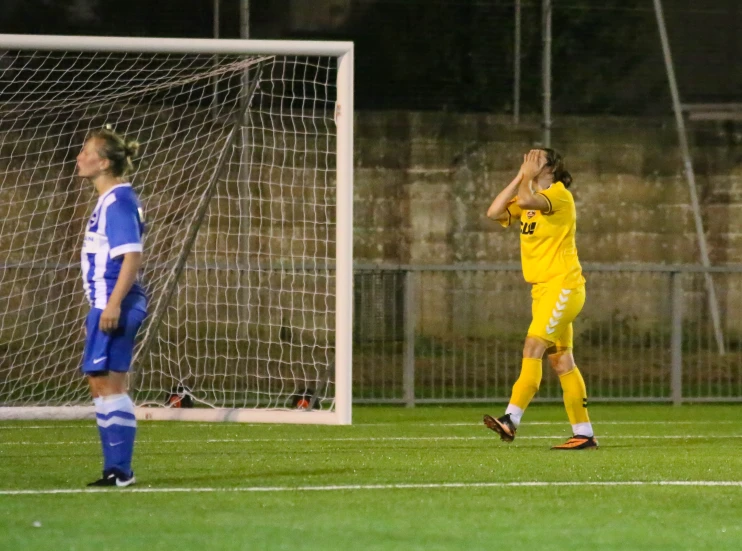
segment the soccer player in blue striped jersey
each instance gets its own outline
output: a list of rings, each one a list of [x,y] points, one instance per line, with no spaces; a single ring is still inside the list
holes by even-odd
[[[110,128],[91,133],[77,159],[77,174],[92,182],[98,194],[98,201],[86,227],[82,252],[82,273],[85,293],[91,308],[86,320],[86,340],[81,372],[87,376],[94,402],[104,461],[102,478],[88,485],[125,487],[135,482],[134,474],[131,466],[136,430],[134,405],[127,393],[127,375],[132,359],[136,335],[146,316],[147,300],[144,290],[137,279],[142,260],[142,236],[144,229],[142,210],[136,194],[126,176],[132,169],[138,146],[134,141],[127,142]]]

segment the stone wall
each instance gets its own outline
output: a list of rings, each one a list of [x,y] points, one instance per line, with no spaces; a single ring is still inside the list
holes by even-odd
[[[494,196],[515,174],[523,153],[539,143],[541,132],[537,120],[527,120],[515,128],[508,117],[479,114],[399,112],[361,113],[356,116],[354,245],[356,262],[431,265],[505,263],[519,263],[518,235],[515,229],[504,230],[483,215]],[[563,153],[575,181],[573,188],[578,210],[578,247],[583,263],[612,263],[697,264],[699,256],[688,190],[683,174],[674,125],[670,119],[560,118],[553,134],[553,145]],[[0,162],[0,214],[17,225],[5,227],[0,235],[0,262],[48,261],[75,264],[78,230],[95,198],[71,177],[76,150],[33,146],[40,138],[30,130],[21,137],[4,134],[0,144],[4,160]],[[312,198],[298,168],[293,171],[293,185],[280,192],[281,208],[277,210],[263,199],[276,196],[270,185],[275,175],[267,172],[251,186],[249,210],[271,209],[260,213],[266,231],[237,240],[235,222],[246,203],[238,178],[231,176],[221,183],[213,203],[223,215],[210,214],[196,244],[211,264],[238,265],[246,242],[258,256],[281,257],[298,246],[306,253],[331,254],[322,237],[328,223],[315,212],[311,221],[318,239],[303,242],[295,237],[308,217],[303,205]],[[480,337],[522,325],[528,319],[528,288],[515,271],[495,281],[491,275],[456,276],[434,273],[421,275],[420,329],[432,334]],[[742,136],[740,128],[726,123],[691,127],[699,194],[713,264],[742,263]],[[592,276],[585,316],[597,319],[614,316],[616,308],[649,324],[667,318],[669,285],[667,276],[646,274],[621,277]],[[24,320],[53,318],[31,314],[41,289],[56,300],[72,295],[79,284],[75,266],[50,275],[21,273],[21,268],[8,268],[0,283],[4,304],[0,335],[16,334]],[[368,288],[368,308],[386,309],[394,303],[394,324],[399,334],[400,281],[380,278]],[[193,193],[182,188],[177,159],[161,158],[151,192],[166,196]],[[728,326],[742,326],[735,316],[742,299],[732,276],[719,281],[720,299]],[[160,201],[155,218],[180,230],[188,201]],[[260,302],[275,305],[268,321],[272,329],[292,325],[294,320],[279,319],[288,308],[285,297],[278,296]],[[688,307],[704,312],[704,291],[696,285],[687,295]],[[204,281],[205,273],[198,275],[198,288],[214,294],[221,292]],[[78,317],[78,310],[66,305],[61,309],[67,322]],[[28,152],[24,166],[12,158],[21,148]],[[234,307],[225,296],[218,295],[225,312]],[[194,297],[181,301],[191,308],[201,300]],[[42,227],[53,230],[48,239],[38,234]],[[497,317],[490,312],[504,309],[509,315]],[[190,136],[189,147],[204,145]],[[309,143],[292,150],[312,150]],[[183,151],[169,142],[169,151]],[[27,243],[40,243],[30,252]],[[210,319],[196,314],[188,319]],[[209,172],[203,169],[202,186]],[[320,323],[332,327],[331,319]]]
[[[483,216],[493,197],[517,172],[523,152],[539,144],[541,132],[537,124],[524,124],[515,129],[506,116],[406,113],[361,113],[356,128],[355,244],[357,261],[431,263],[518,261],[518,241]],[[578,208],[578,246],[583,262],[694,263],[699,259],[688,189],[672,120],[655,120],[568,118],[553,131],[552,145],[563,153],[575,181],[572,188]],[[706,231],[713,263],[737,263],[742,261],[742,233],[738,230],[742,212],[742,149],[738,131],[721,140],[722,128],[699,128],[695,135],[694,160]]]
[[[516,229],[504,229],[484,216],[487,208],[497,192],[511,180],[525,151],[540,144],[541,131],[535,119],[514,128],[509,117],[442,113],[360,113],[356,128],[355,229],[355,261],[363,263],[458,264],[519,263],[519,241]],[[582,264],[700,264],[692,207],[672,119],[560,118],[552,136],[552,145],[562,153],[575,180],[572,189],[578,210],[577,244]],[[702,216],[712,263],[720,265],[742,263],[742,134],[739,127],[709,123],[690,127]],[[480,275],[478,284],[433,273],[421,275],[421,328],[437,335],[475,336],[528,322],[527,287],[511,275],[504,275],[510,292],[493,293],[493,278]],[[588,275],[589,301],[583,316],[597,320],[618,315],[633,317],[645,324],[667,321],[669,310],[669,276],[661,274],[628,274],[624,277]],[[716,277],[720,301],[728,326],[742,328],[737,312],[742,299],[732,277]],[[687,308],[700,322],[706,319],[704,287],[692,286],[688,276]],[[497,306],[505,307],[517,317],[492,319]]]

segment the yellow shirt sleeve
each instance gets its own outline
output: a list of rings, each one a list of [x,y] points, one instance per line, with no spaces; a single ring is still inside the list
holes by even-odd
[[[522,212],[522,210],[517,204],[517,197],[509,202],[506,208],[506,211],[508,215],[508,218],[504,220],[500,220],[500,224],[504,227],[509,227],[514,220],[519,220]]]
[[[556,182],[546,189],[539,192],[538,193],[545,197],[549,204],[549,210],[543,212],[543,214],[550,214],[558,212],[567,208],[571,208],[571,196],[568,190],[564,186],[562,182]]]

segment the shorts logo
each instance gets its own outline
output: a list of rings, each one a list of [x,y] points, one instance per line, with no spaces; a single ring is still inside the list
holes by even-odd
[[[531,211],[527,211],[526,214],[527,218],[529,219],[533,218],[536,214],[536,211],[529,210]]]
[[[105,357],[100,357],[93,360],[93,364],[97,364],[107,359],[107,356],[103,356]]]
[[[561,291],[554,309],[552,311],[548,325],[546,327],[546,333],[550,335],[554,333],[559,322],[564,313],[571,290],[563,289]]]

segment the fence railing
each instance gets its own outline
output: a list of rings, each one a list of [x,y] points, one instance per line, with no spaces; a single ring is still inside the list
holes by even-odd
[[[531,315],[530,286],[523,281],[518,264],[462,266],[357,265],[355,269],[354,312],[354,402],[359,403],[395,403],[406,404],[507,401],[520,369],[522,346]],[[742,267],[643,265],[586,265],[587,303],[575,323],[574,356],[586,380],[590,401],[684,402],[742,401]],[[708,272],[713,278],[722,318],[724,353],[720,353],[709,311],[705,276]],[[536,400],[561,401],[561,387],[544,359],[544,379]]]

